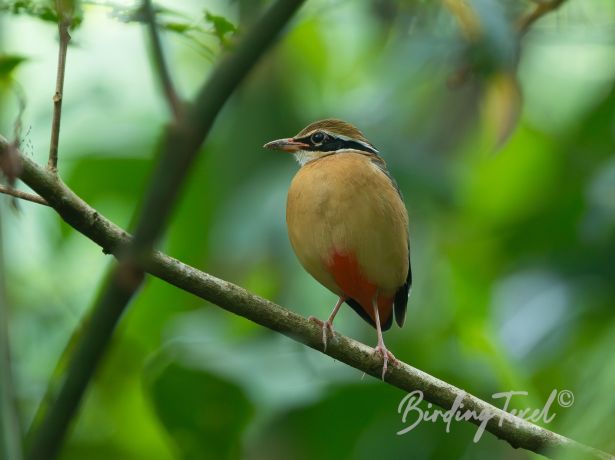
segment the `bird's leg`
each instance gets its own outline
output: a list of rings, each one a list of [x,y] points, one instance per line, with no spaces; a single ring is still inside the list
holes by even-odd
[[[340,296],[334,308],[327,321],[323,321],[313,316],[309,316],[308,320],[312,321],[318,324],[322,327],[322,335],[323,339],[324,351],[326,351],[327,345],[327,330],[330,330],[332,337],[334,333],[333,326],[333,321],[341,306],[346,299],[344,296]]]
[[[373,308],[378,338],[378,343],[374,350],[378,354],[382,355],[383,359],[382,378],[383,382],[387,369],[387,365],[389,360],[393,363],[397,363],[397,360],[393,354],[387,349],[384,343],[381,327],[378,308],[378,294],[377,292],[372,300],[372,304]]]

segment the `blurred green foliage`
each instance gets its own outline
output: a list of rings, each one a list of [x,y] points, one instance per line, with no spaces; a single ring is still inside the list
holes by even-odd
[[[148,389],[159,419],[177,444],[183,457],[189,459],[216,459],[237,457],[239,453],[239,442],[252,410],[252,405],[240,388],[231,381],[219,378],[214,374],[185,367],[172,363],[157,371],[150,370]]]
[[[10,76],[11,72],[15,70],[18,66],[27,60],[25,57],[17,55],[0,55],[0,80],[5,80]]]
[[[547,428],[614,453],[615,365],[611,357],[615,330],[615,4],[609,0],[568,0],[561,9],[541,19],[519,43],[513,25],[532,3],[485,0],[470,1],[481,33],[468,35],[463,18],[442,3],[415,0],[307,1],[275,49],[259,64],[221,114],[191,174],[162,247],[168,254],[307,315],[326,316],[336,299],[301,269],[288,244],[284,222],[285,192],[297,167],[290,157],[260,149],[265,141],[294,134],[312,120],[334,116],[355,123],[382,152],[406,199],[411,221],[411,246],[415,278],[406,326],[386,333],[387,346],[401,359],[484,399],[503,391],[527,391],[529,396],[513,400],[513,407],[541,407],[553,389],[573,391],[573,407],[552,406],[556,416]],[[285,338],[231,315],[155,279],[150,279],[123,319],[61,457],[65,459],[166,459],[245,458],[254,459],[473,458],[537,459],[486,434],[477,445],[472,441],[476,428],[467,424],[424,423],[403,437],[395,434],[404,427],[397,411],[402,393]],[[82,197],[118,224],[127,227],[151,169],[155,146],[168,116],[153,78],[141,23],[115,21],[108,7],[84,3],[82,27],[74,31],[69,53],[60,154],[61,177]],[[4,214],[5,257],[12,314],[10,329],[20,408],[28,425],[71,333],[87,312],[109,258],[46,208],[24,203],[20,215]],[[24,153],[46,162],[57,43],[55,26],[22,14],[0,16],[0,54],[28,59],[10,70],[28,97],[24,120]],[[236,23],[239,37],[266,1],[168,2],[159,6],[182,18],[174,23],[203,25],[205,8],[221,19],[210,19],[217,33],[202,35],[212,53],[205,53],[181,28],[163,36],[173,72],[183,95],[190,97],[212,68],[212,58]],[[376,343],[375,332],[347,308],[336,319],[336,329],[368,344]],[[9,89],[0,90],[0,132],[9,138],[18,105]],[[451,88],[461,69],[466,75]]]

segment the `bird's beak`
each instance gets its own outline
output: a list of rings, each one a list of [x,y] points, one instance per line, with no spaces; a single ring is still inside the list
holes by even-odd
[[[279,150],[287,152],[296,152],[305,148],[309,147],[309,145],[302,142],[297,141],[292,138],[285,138],[281,139],[275,140],[265,144],[263,147],[268,149],[272,149]]]

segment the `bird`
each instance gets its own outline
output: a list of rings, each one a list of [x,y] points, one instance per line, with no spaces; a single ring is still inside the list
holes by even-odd
[[[412,280],[409,240],[409,219],[402,195],[379,152],[356,126],[338,119],[324,119],[310,124],[293,137],[275,140],[265,144],[263,148],[292,153],[300,166],[289,187],[286,206],[286,222],[291,245],[302,266],[322,285],[339,297],[327,321],[309,317],[321,326],[325,352],[327,345],[327,331],[334,337],[333,321],[344,302],[377,331],[377,344],[373,351],[382,356],[382,379],[384,380],[389,360],[393,365],[398,361],[385,345],[382,333],[390,328],[394,317],[400,328],[404,323]]]

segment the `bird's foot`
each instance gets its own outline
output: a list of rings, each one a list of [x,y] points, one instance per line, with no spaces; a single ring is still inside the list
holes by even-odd
[[[319,325],[322,329],[323,348],[325,352],[327,348],[328,339],[327,334],[327,330],[330,331],[332,337],[334,337],[334,330],[332,322],[328,320],[327,321],[323,321],[313,316],[308,316],[308,320],[313,322]]]
[[[398,361],[392,353],[385,347],[384,343],[379,343],[374,349],[374,353],[381,355],[383,359],[382,376],[383,382],[388,366],[388,361],[395,365]]]

